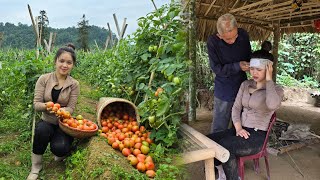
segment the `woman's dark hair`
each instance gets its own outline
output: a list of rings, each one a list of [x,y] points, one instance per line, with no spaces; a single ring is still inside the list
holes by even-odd
[[[269,52],[272,50],[272,45],[270,41],[264,41],[261,45],[261,49]]]
[[[67,45],[66,43],[66,47],[63,47],[59,48],[54,58],[54,62],[56,62],[58,57],[63,53],[66,52],[70,53],[73,61],[74,66],[76,64],[76,60],[75,47],[72,43],[68,43]]]
[[[251,54],[251,58],[259,58],[268,59],[272,61],[274,61],[274,56],[270,53],[269,52],[272,48],[271,42],[267,41],[264,41],[261,46],[261,49],[256,51]]]

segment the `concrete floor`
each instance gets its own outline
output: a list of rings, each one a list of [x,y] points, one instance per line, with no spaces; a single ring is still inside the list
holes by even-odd
[[[299,149],[290,151],[286,153],[277,156],[271,155],[269,157],[269,163],[271,178],[273,180],[320,180],[320,143],[319,143],[308,146]],[[212,112],[203,110],[199,111],[197,109],[197,121],[193,123],[189,124],[191,126],[204,134],[207,134],[212,120]],[[265,167],[264,159],[260,159],[260,174],[256,174],[253,169],[253,165],[252,161],[247,161],[245,164],[245,180],[263,180],[267,179]],[[187,167],[190,174],[190,180],[205,180],[204,171],[204,162],[197,162],[188,165]]]

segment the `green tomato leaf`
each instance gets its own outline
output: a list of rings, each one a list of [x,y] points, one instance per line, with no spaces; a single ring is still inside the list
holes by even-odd
[[[157,112],[156,111],[156,116],[158,116],[158,117],[163,115],[169,110],[170,104],[170,103],[169,99],[165,96],[163,97],[161,102],[159,102]]]
[[[150,53],[146,53],[140,56],[142,60],[147,61],[145,60],[149,60],[147,59],[152,56],[151,55]]]

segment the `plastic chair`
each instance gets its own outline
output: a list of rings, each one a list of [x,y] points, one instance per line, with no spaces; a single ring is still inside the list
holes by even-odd
[[[254,169],[256,173],[259,173],[259,159],[263,157],[264,157],[266,166],[267,174],[267,179],[270,180],[270,175],[268,158],[267,145],[269,134],[272,128],[272,127],[276,120],[276,113],[274,113],[271,118],[270,121],[266,136],[264,143],[260,152],[256,154],[240,157],[238,159],[238,169],[241,180],[244,180],[244,162],[247,160],[253,160],[254,164]]]

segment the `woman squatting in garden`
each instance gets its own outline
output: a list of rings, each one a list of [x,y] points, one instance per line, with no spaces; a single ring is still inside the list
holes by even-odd
[[[34,135],[31,158],[32,165],[30,175],[26,178],[29,180],[36,180],[40,171],[42,168],[42,157],[47,148],[47,147],[50,142],[50,149],[54,156],[54,161],[61,161],[70,153],[72,145],[73,138],[62,131],[59,127],[57,118],[54,113],[50,113],[50,109],[47,109],[47,103],[51,102],[60,104],[62,109],[71,113],[74,111],[80,91],[79,82],[69,75],[76,63],[76,56],[74,47],[71,43],[64,47],[63,47],[58,50],[54,58],[55,71],[50,73],[44,74],[39,77],[36,83],[34,97],[34,106],[35,110],[42,113],[41,120],[36,125]]]

